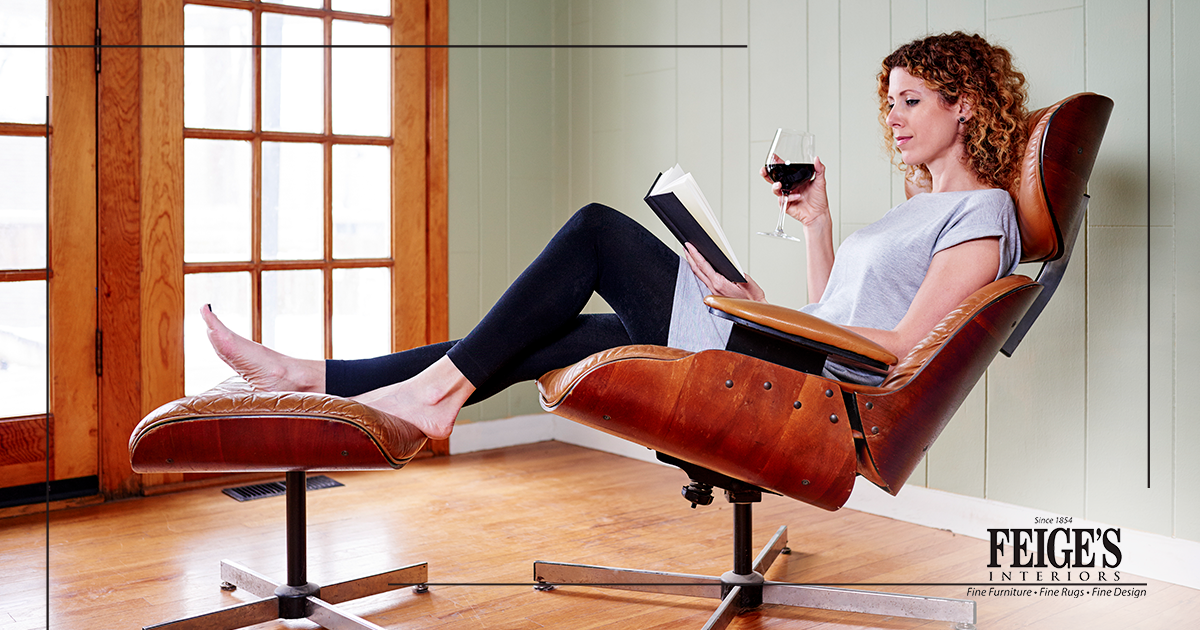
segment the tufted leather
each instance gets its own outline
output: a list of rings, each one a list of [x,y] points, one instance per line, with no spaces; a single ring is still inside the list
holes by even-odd
[[[403,467],[420,449],[426,438],[419,430],[380,411],[348,399],[324,394],[256,391],[239,379],[232,379],[204,393],[167,403],[144,418],[131,435],[129,446],[135,472],[246,472],[300,470],[359,470]]]

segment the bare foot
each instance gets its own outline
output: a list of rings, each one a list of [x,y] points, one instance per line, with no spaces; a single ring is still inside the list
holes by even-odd
[[[206,325],[209,340],[219,358],[232,368],[256,390],[267,391],[324,392],[324,361],[296,359],[282,354],[234,333],[221,322],[212,311],[210,305],[201,308],[201,315]]]
[[[353,397],[354,400],[384,412],[396,420],[416,427],[431,439],[445,439],[450,436],[459,411],[475,388],[448,358],[443,357],[412,379],[381,388]]]

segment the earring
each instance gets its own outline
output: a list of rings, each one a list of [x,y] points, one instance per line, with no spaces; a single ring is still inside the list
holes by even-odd
[[[966,121],[966,118],[961,116],[958,118],[958,122],[963,123],[967,122]]]

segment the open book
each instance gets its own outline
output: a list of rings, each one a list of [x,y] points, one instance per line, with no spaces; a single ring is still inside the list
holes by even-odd
[[[676,238],[682,243],[691,243],[717,271],[733,282],[746,282],[743,272],[723,232],[701,190],[690,173],[684,173],[677,163],[674,167],[658,176],[644,200],[660,218]]]

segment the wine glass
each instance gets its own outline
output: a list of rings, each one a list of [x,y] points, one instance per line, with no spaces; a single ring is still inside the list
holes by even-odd
[[[766,160],[767,176],[773,181],[781,184],[783,193],[780,199],[780,210],[776,228],[770,232],[757,232],[761,235],[796,241],[802,240],[786,233],[783,228],[787,204],[787,195],[808,184],[815,174],[814,161],[815,157],[814,136],[810,133],[781,128],[776,133]]]

